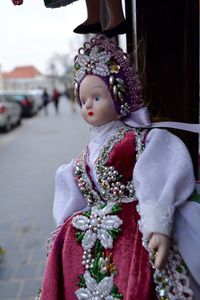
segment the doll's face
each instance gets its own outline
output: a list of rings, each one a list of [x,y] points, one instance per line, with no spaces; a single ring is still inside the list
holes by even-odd
[[[115,109],[111,95],[106,85],[103,80],[96,76],[92,75],[87,75],[83,80],[80,85],[79,95],[82,106],[81,107],[81,112],[84,119],[89,125],[99,126],[115,120],[118,120],[119,118]]]

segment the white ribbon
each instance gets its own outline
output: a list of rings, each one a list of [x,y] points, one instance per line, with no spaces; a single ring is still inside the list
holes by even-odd
[[[123,122],[127,125],[131,127],[142,128],[171,128],[183,130],[192,132],[196,133],[200,133],[200,124],[195,124],[176,122],[155,122],[151,123],[149,112],[147,107],[143,107],[133,112],[123,119]]]

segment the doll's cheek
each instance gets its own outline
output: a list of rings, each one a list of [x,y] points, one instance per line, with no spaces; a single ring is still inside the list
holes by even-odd
[[[83,108],[81,108],[81,115],[85,121],[86,113],[84,108]]]
[[[82,115],[83,120],[87,123],[90,124],[88,119],[86,115]]]

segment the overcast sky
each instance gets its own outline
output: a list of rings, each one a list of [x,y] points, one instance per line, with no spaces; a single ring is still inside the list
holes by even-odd
[[[24,0],[24,4],[21,6],[14,6],[11,0],[0,0],[0,61],[3,71],[10,71],[16,66],[29,65],[33,65],[43,72],[47,71],[47,62],[55,53],[64,54],[69,52],[72,48],[77,49],[82,43],[83,36],[73,33],[73,29],[82,22],[83,22],[86,17],[85,0],[80,0],[68,6],[55,9],[45,8],[43,0]]]

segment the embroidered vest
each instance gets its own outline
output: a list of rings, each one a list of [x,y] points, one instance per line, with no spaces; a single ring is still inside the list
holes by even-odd
[[[76,162],[75,167],[75,173],[77,182],[80,189],[88,203],[89,207],[97,203],[112,201],[117,202],[131,202],[135,200],[135,192],[132,180],[132,176],[134,167],[139,154],[143,150],[144,144],[143,144],[147,131],[134,129],[128,127],[121,129],[109,139],[109,140],[103,147],[95,163],[95,168],[100,189],[101,190],[97,190],[94,183],[91,178],[88,163],[89,152],[88,147],[81,153]]]

